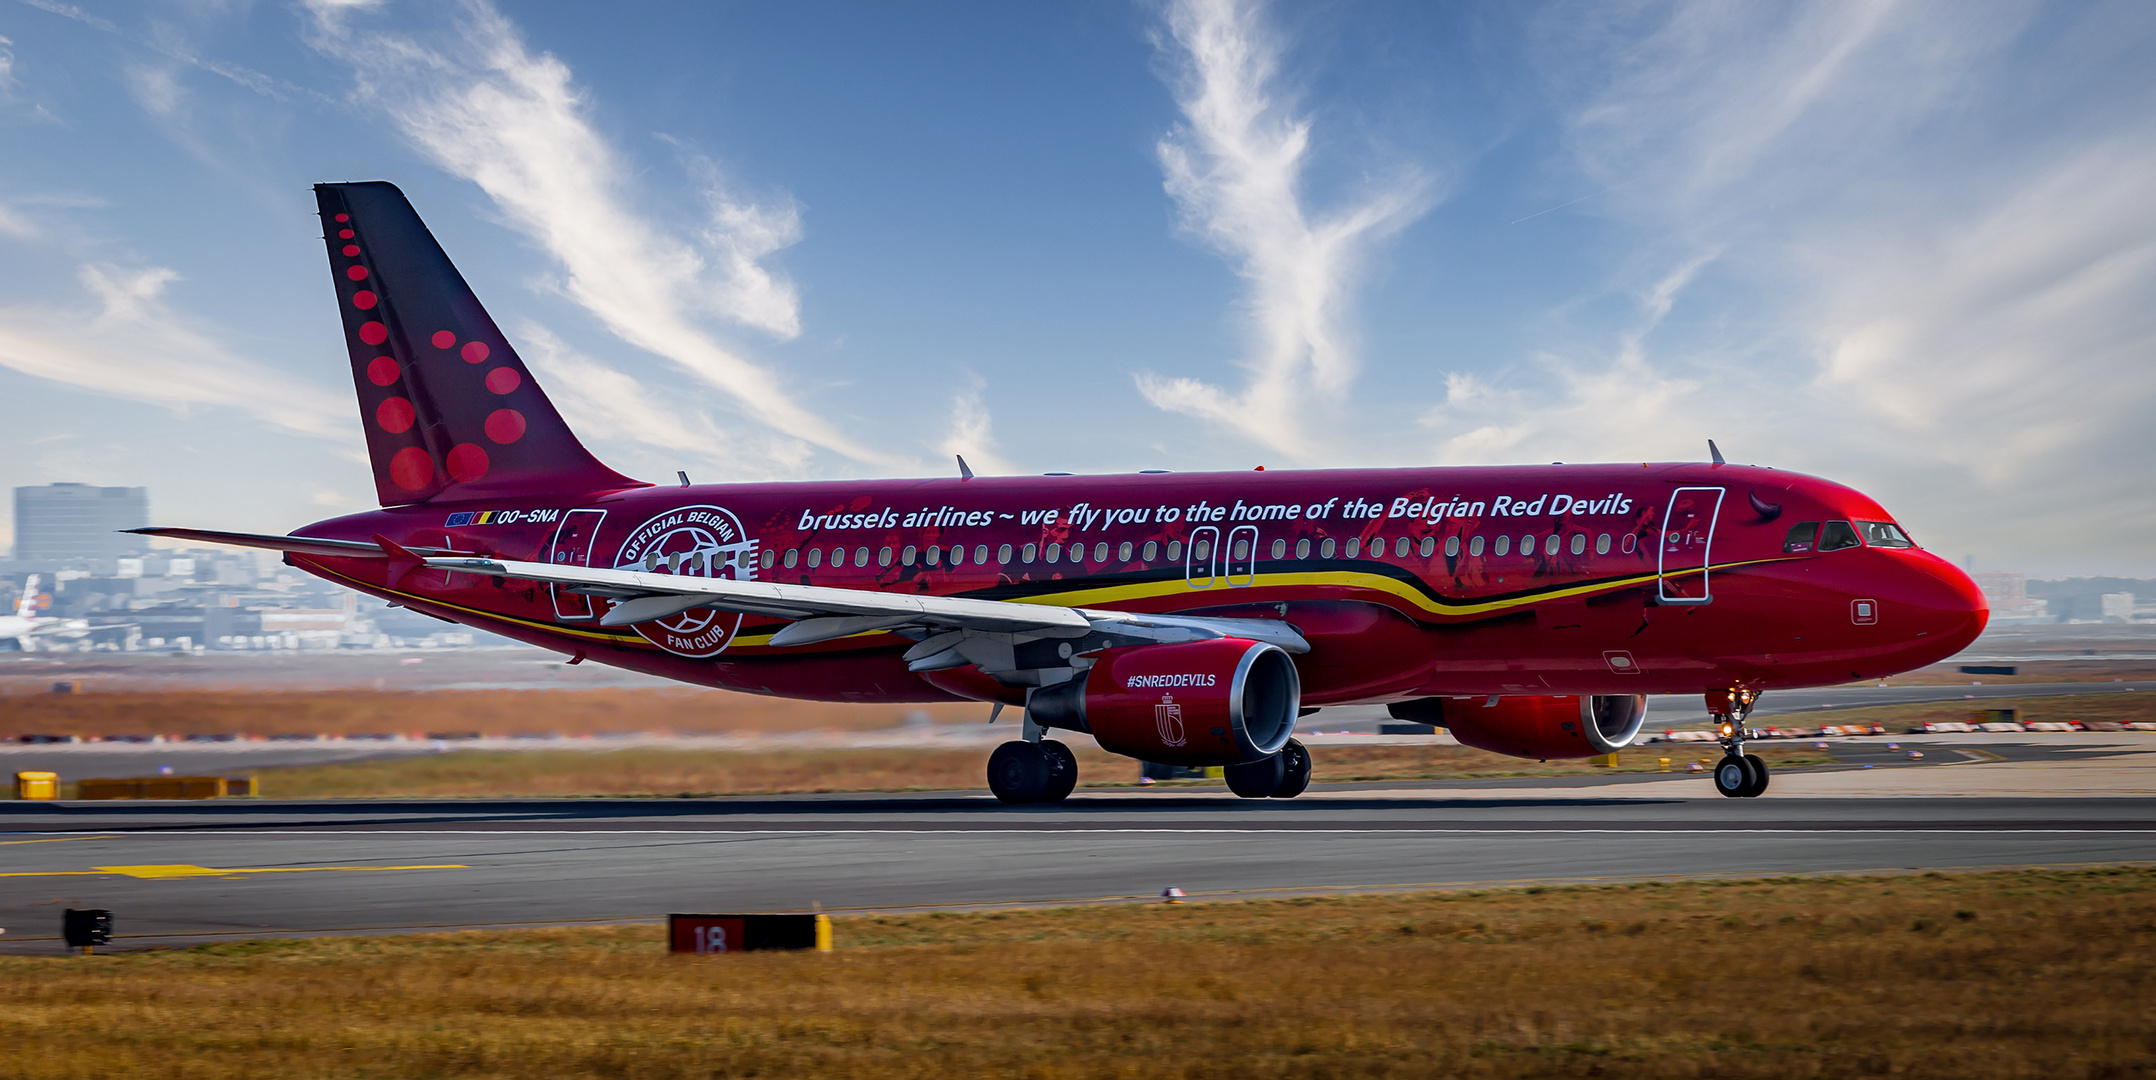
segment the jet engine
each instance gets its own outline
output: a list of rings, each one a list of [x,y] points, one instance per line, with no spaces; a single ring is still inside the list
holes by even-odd
[[[1211,766],[1260,761],[1278,753],[1291,737],[1299,711],[1301,682],[1291,658],[1277,646],[1240,638],[1224,638],[1190,643],[1134,646],[1102,651],[1084,677],[1034,691],[1028,699],[1028,713],[1039,725],[1089,732],[1104,749],[1156,763]]]
[[[1629,744],[1642,728],[1646,711],[1646,697],[1636,696],[1510,696],[1494,698],[1427,698],[1392,704],[1388,709],[1395,718],[1443,726],[1463,745],[1516,757],[1539,759],[1587,757],[1615,752]]]

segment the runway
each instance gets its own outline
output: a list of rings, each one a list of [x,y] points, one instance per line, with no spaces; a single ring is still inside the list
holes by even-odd
[[[1679,877],[1881,872],[2156,862],[2156,798],[1938,798],[1804,797],[1804,782],[1888,792],[1901,776],[1978,783],[1986,771],[2073,766],[1994,764],[1898,767],[1787,778],[1794,797],[1721,800],[1699,778],[1638,779],[1559,787],[1537,780],[1319,788],[1295,802],[1249,801],[1203,791],[1090,793],[1057,807],[1003,808],[984,795],[812,796],[694,800],[351,801],[308,803],[0,803],[0,952],[52,953],[62,907],[113,909],[122,948],[252,937],[646,920],[674,911],[825,909],[832,912],[1142,901],[1176,885],[1197,899]]]

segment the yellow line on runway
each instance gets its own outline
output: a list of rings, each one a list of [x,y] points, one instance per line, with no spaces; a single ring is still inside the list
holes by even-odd
[[[0,846],[20,844],[59,842],[78,840],[110,839],[117,838],[117,833],[108,835],[88,836],[71,836],[30,840],[0,841]]]
[[[80,871],[0,872],[0,877],[89,876],[108,875],[123,875],[140,879],[164,879],[268,873],[397,870],[429,870],[470,868],[465,864],[444,864],[389,866],[356,866],[249,868],[212,868],[186,864],[159,864],[101,867]]]

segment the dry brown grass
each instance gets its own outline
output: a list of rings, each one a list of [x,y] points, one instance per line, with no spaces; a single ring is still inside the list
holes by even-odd
[[[1787,1077],[2094,1078],[2156,1075],[2156,1033],[2146,1004],[2156,936],[2156,872],[2116,870],[1664,884],[943,915],[839,917],[835,953],[666,958],[655,926],[236,944],[131,956],[0,958],[0,1074],[25,1080],[89,1077],[467,1077],[471,1078],[850,1077]]]
[[[546,796],[691,796],[858,791],[966,790],[982,789],[990,746],[964,749],[789,749],[729,751],[671,749],[475,751],[255,770],[260,796],[274,798]],[[1518,776],[1563,776],[1602,772],[1582,760],[1536,763],[1454,746],[1380,745],[1312,748],[1315,782],[1336,782]],[[1135,785],[1140,764],[1083,744],[1076,748],[1083,785],[1092,788]],[[1801,747],[1761,745],[1755,749],[1780,768],[1828,762],[1832,756]],[[1619,772],[1658,769],[1657,754],[1630,750],[1621,756]],[[1695,746],[1673,758],[1673,769],[1708,752]],[[1222,780],[1170,782],[1168,786],[1222,788]]]
[[[770,732],[816,730],[870,730],[897,726],[909,713],[922,712],[939,722],[984,721],[988,706],[967,703],[874,705],[798,701],[686,687],[665,689],[356,691],[194,691],[16,695],[0,700],[0,736],[34,733],[89,735],[122,734],[172,734],[335,735],[373,733],[471,732],[497,736],[554,734]]]

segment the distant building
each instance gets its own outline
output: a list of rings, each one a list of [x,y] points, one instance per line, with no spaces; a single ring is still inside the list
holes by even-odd
[[[148,549],[143,537],[124,534],[122,530],[146,527],[149,523],[148,495],[146,487],[101,487],[76,483],[59,483],[38,487],[14,488],[15,564],[32,568],[81,568],[116,574],[118,560],[139,554]]]
[[[2104,622],[2134,622],[2136,604],[2135,594],[2128,592],[2101,594],[2101,617]]]
[[[2057,615],[2048,612],[2048,600],[2027,596],[2027,577],[2017,573],[1980,573],[1973,576],[1991,608],[1990,626],[2051,624],[2057,621]]]

